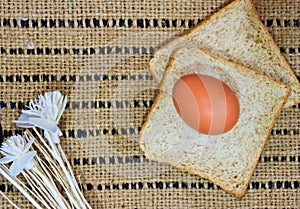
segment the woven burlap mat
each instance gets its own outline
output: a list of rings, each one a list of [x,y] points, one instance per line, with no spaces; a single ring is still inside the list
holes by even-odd
[[[147,160],[138,146],[137,140],[140,129],[156,94],[157,87],[148,70],[149,60],[156,48],[200,22],[230,1],[223,0],[195,1],[191,0],[169,1],[131,1],[127,0],[117,1],[66,0],[62,1],[16,1],[2,0],[1,4],[0,17],[0,65],[1,141],[19,130],[10,121],[16,119],[29,100],[46,91],[59,90],[69,98],[69,103],[60,124],[64,134],[61,143],[70,160],[76,174],[80,179],[86,198],[94,208],[271,208],[299,208],[299,171],[300,105],[283,110],[277,121],[252,178],[247,194],[240,200],[226,193],[215,185],[197,176],[182,172],[172,167]],[[300,5],[298,0],[255,0],[255,5],[261,18],[285,57],[299,78],[300,74]],[[28,201],[8,182],[1,177],[0,190],[13,200],[21,208],[32,208]],[[13,207],[1,196],[2,208]]]

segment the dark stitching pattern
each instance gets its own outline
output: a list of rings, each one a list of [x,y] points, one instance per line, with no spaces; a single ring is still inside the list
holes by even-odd
[[[118,130],[114,128],[107,129],[109,128],[97,129],[76,129],[62,130],[63,136],[63,137],[68,138],[78,138],[95,137],[105,135],[109,135],[107,134],[114,135],[118,135],[122,132],[125,132],[125,135],[137,135],[140,133],[141,127],[131,127],[129,128],[123,128],[119,130]],[[5,130],[4,128],[3,133],[3,138],[7,138],[13,135],[18,135],[16,134],[22,135],[22,131],[20,130],[13,130],[15,131],[9,130]]]
[[[25,54],[30,55],[69,55],[67,54],[76,55],[91,55],[96,54],[100,55],[115,54],[153,54],[155,50],[155,48],[150,46],[151,47],[123,47],[113,46],[115,47],[108,46],[104,46],[106,47],[92,48],[73,48],[69,49],[65,48],[48,48],[50,47],[43,48],[27,49],[25,50],[21,48],[12,48],[6,49],[2,47],[0,48],[0,52],[3,56],[3,54],[16,55],[21,55]]]
[[[289,129],[283,128],[285,129],[272,129],[271,134],[272,135],[288,135],[290,134],[295,135],[299,134],[299,129]]]
[[[83,188],[83,191],[91,191],[96,189],[100,191],[107,190],[124,190],[159,189],[157,190],[166,189],[203,189],[216,190],[220,190],[220,187],[210,182],[185,182],[183,181],[179,182],[169,181],[165,182],[161,181],[154,181],[152,182],[140,182],[122,183],[116,184],[118,183],[94,184],[90,183],[84,184],[80,184],[81,188]],[[247,189],[259,190],[264,189],[299,189],[299,181],[285,181],[273,180],[275,181],[261,182],[251,182]],[[14,192],[16,189],[12,186],[14,185],[2,183],[0,186],[0,190],[3,192]]]
[[[141,127],[133,127],[129,128],[122,128],[118,130],[114,128],[108,129],[107,128],[101,129],[82,129],[62,130],[63,134],[64,137],[75,138],[98,137],[96,136],[98,136],[110,134],[115,135],[121,134],[126,135],[138,135],[141,129]],[[289,134],[293,135],[297,135],[300,133],[300,129],[293,129],[287,130],[289,129],[286,129],[282,130],[273,130],[271,131],[277,134],[275,135],[289,135]],[[12,135],[21,134],[23,133],[19,130],[13,130],[15,131],[9,130],[5,130],[4,128],[3,133],[3,137],[6,138]],[[268,162],[268,158],[264,158],[259,160],[262,162]],[[273,160],[273,161],[278,162],[278,160],[274,159]]]
[[[0,75],[0,83],[3,82],[38,82],[42,81],[43,82],[54,82],[58,81],[69,82],[75,82],[79,81],[80,82],[101,81],[105,81],[132,80],[153,80],[153,77],[150,75],[108,75],[104,74],[84,75],[63,75],[59,77],[56,75],[42,74],[37,74],[33,75]]]
[[[284,20],[278,19],[265,19],[267,20],[262,20],[263,24],[267,27],[299,27],[299,21],[300,23],[299,19],[282,19]]]
[[[40,28],[67,28],[65,27],[74,28],[84,28],[119,27],[132,28],[130,27],[145,28],[171,28],[186,27],[191,28],[203,21],[202,19],[166,19],[164,18],[160,20],[156,19],[147,19],[149,18],[141,19],[136,19],[136,20],[120,18],[118,19],[109,19],[105,18],[103,19],[99,18],[83,19],[79,19],[75,20],[71,19],[67,20],[60,19],[56,20],[52,19],[45,19],[39,20],[31,19],[23,20],[3,18],[0,21],[0,26],[5,27],[11,27],[18,28],[16,27],[27,28],[31,27],[34,28],[42,27]],[[299,27],[299,19],[266,19],[262,20],[263,24],[267,27]]]
[[[3,135],[2,126],[0,122],[0,147],[4,139]]]
[[[155,47],[149,46],[151,47],[123,47],[113,46],[115,47],[108,46],[104,46],[106,47],[92,48],[73,48],[69,49],[65,48],[48,48],[50,47],[43,48],[27,49],[25,50],[21,48],[10,48],[6,49],[2,47],[0,49],[0,54],[5,55],[3,54],[14,55],[25,55],[23,54],[30,55],[92,55],[96,54],[97,55],[120,54],[153,54],[155,51]],[[300,52],[300,48],[286,47],[280,47],[280,51],[281,53],[290,54],[299,54]]]
[[[69,102],[67,105],[67,109],[69,108],[73,110],[78,109],[95,109],[108,108],[106,109],[113,108],[118,108],[116,109],[123,108],[128,108],[132,107],[137,108],[149,108],[153,105],[153,100],[134,100],[130,101],[126,100],[127,101],[83,101],[79,102],[75,101]],[[4,108],[17,109],[24,109],[27,105],[28,107],[28,102],[24,103],[20,101],[9,101],[11,102],[0,101],[0,108]]]
[[[96,165],[100,164],[104,165],[109,164],[123,164],[142,163],[147,163],[150,161],[144,156],[132,155],[134,156],[115,156],[105,157],[101,156],[97,157],[83,158],[82,159],[78,158],[73,158],[70,162],[74,164],[72,165]]]
[[[83,158],[82,159],[78,158],[74,158],[70,161],[75,165],[97,165],[102,164],[100,165],[117,164],[125,164],[142,163],[146,163],[151,162],[144,156],[135,155],[131,156],[113,156],[107,157],[101,156],[97,157]],[[262,156],[264,157],[260,157],[259,161],[260,163],[279,162],[283,163],[284,162],[300,162],[300,156],[288,156],[290,157],[284,156]]]

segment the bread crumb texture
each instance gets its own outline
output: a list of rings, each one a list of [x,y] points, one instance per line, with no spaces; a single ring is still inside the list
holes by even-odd
[[[291,93],[284,107],[289,107],[300,102],[300,85],[294,73],[283,57],[264,25],[262,24],[252,3],[250,0],[237,0],[227,6],[193,29],[189,32],[174,40],[169,43],[156,52],[150,63],[151,72],[159,83],[162,78],[172,52],[174,49],[183,47],[187,48],[192,47],[197,47],[220,57],[239,64],[263,74],[276,81],[282,82],[290,86]]]
[[[141,131],[140,146],[145,152],[147,158],[160,162],[167,163],[187,171],[201,176],[210,180],[228,192],[233,194],[237,197],[242,197],[245,193],[255,166],[266,142],[274,122],[286,99],[290,89],[285,85],[273,81],[264,76],[262,76],[253,71],[216,57],[210,55],[198,49],[179,49],[173,56],[161,86],[162,90],[157,97],[155,102]],[[219,135],[205,135],[198,132],[187,125],[180,117],[173,104],[172,97],[172,89],[177,79],[186,74],[197,73],[213,76],[225,82],[237,95],[240,105],[240,116],[236,125],[229,132]]]

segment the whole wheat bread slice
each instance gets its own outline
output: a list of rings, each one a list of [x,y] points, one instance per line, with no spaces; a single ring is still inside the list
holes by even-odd
[[[197,47],[223,58],[234,62],[256,71],[274,80],[282,82],[289,85],[291,89],[291,93],[284,107],[289,107],[300,102],[300,85],[294,73],[284,58],[281,54],[279,49],[265,27],[260,20],[256,10],[251,0],[236,0],[219,11],[195,27],[185,34],[173,40],[158,50],[154,55],[150,62],[150,70],[156,82],[160,83],[169,60],[171,54],[174,49],[183,47],[187,48],[192,47]]]
[[[244,195],[255,167],[266,143],[277,116],[282,108],[289,94],[290,89],[287,85],[277,82],[244,67],[209,54],[198,49],[180,49],[173,54],[168,66],[165,76],[161,84],[161,89],[142,128],[139,140],[139,144],[141,148],[145,153],[146,157],[152,160],[172,165],[184,170],[208,179],[218,185],[226,191],[240,198]],[[213,76],[225,82],[236,94],[240,104],[240,116],[236,125],[229,132],[219,135],[205,135],[198,132],[187,125],[181,118],[174,107],[172,97],[172,90],[176,81],[182,76],[191,73],[198,73]]]

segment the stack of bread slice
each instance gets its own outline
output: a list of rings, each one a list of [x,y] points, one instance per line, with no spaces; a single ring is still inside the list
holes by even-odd
[[[185,34],[176,38],[156,51],[150,62],[150,70],[156,82],[160,84],[160,90],[141,130],[139,143],[147,158],[174,166],[186,171],[208,179],[226,191],[239,198],[244,196],[256,165],[271,132],[273,126],[280,111],[300,102],[300,85],[294,73],[282,55],[265,27],[260,20],[256,10],[251,0],[235,0]],[[208,135],[202,134],[191,128],[181,119],[174,106],[172,98],[172,89],[177,80],[182,76],[193,73],[209,75],[225,82],[237,95],[240,105],[240,116],[236,125],[228,132],[218,135]]]

